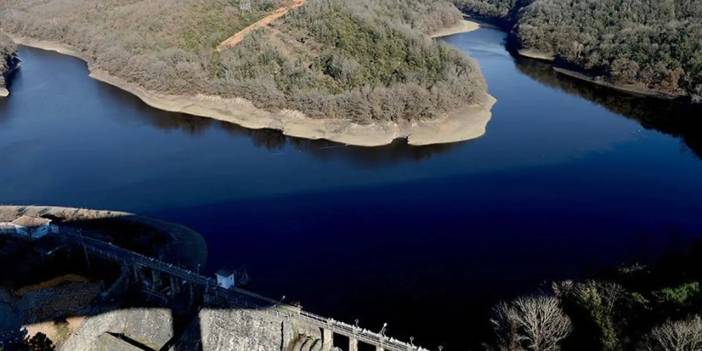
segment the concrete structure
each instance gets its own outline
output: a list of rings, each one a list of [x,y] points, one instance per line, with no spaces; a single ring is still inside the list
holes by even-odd
[[[133,344],[137,343],[151,350],[161,350],[173,337],[173,319],[170,309],[132,309],[128,310],[113,311],[87,318],[80,327],[61,347],[60,351],[93,350],[126,351],[142,350],[145,348],[135,348]],[[132,345],[128,344],[125,340],[131,341]]]
[[[216,277],[218,286],[224,289],[231,289],[236,287],[236,272],[232,270],[226,269],[221,269],[216,273]]]
[[[180,306],[184,295],[191,302],[198,300],[210,311],[210,315],[201,316],[195,329],[202,333],[203,341],[200,345],[204,351],[233,350],[230,346],[234,343],[249,350],[332,351],[334,347],[334,335],[341,335],[349,339],[348,350],[357,351],[359,344],[371,345],[377,351],[421,351],[426,349],[385,336],[383,330],[376,332],[306,312],[298,307],[285,304],[236,287],[222,288],[216,279],[206,277],[191,271],[91,238],[68,233],[64,233],[59,237],[71,245],[80,246],[86,254],[114,262],[123,266],[123,271],[128,272],[133,285],[140,285],[146,295],[162,301],[166,305],[171,301],[182,300],[174,305]],[[256,347],[250,348],[254,339],[259,342]],[[275,347],[268,343],[273,340]],[[254,334],[255,338],[247,337]]]
[[[5,234],[14,235],[31,240],[37,240],[53,232],[57,232],[58,231],[57,227],[51,225],[51,220],[45,218],[26,216],[24,215],[11,222],[4,222],[0,223],[0,234]]]

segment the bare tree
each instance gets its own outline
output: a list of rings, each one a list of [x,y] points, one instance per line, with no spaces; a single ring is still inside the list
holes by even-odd
[[[555,297],[538,296],[536,297],[522,297],[510,303],[502,303],[494,309],[495,317],[491,320],[498,339],[498,349],[504,351],[560,351],[560,342],[566,338],[572,330],[572,325],[570,320],[561,309],[559,302]]]
[[[702,350],[702,318],[697,316],[689,320],[673,322],[668,322],[653,329],[651,333],[646,337],[639,349],[641,351],[695,351]]]

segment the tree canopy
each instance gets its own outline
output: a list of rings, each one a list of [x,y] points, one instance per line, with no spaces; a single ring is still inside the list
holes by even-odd
[[[291,11],[283,18],[246,36],[237,46],[215,50],[222,41],[282,6],[289,4],[287,0],[258,0],[243,8],[237,0],[116,0],[97,2],[90,0],[6,0],[0,6],[0,26],[7,32],[30,38],[60,42],[80,50],[94,67],[153,91],[170,94],[205,94],[226,97],[242,97],[267,110],[292,109],[300,111],[311,117],[350,119],[362,123],[380,120],[432,118],[467,105],[481,102],[488,92],[477,65],[453,49],[428,38],[427,33],[462,20],[461,13],[448,1],[418,0],[307,0],[304,6]]]
[[[614,83],[675,96],[688,96],[695,101],[702,101],[702,3],[694,0],[464,0],[453,0],[467,11],[480,15],[499,18],[509,23],[512,36],[520,47],[554,55],[560,64],[583,71],[591,75],[602,77]]]

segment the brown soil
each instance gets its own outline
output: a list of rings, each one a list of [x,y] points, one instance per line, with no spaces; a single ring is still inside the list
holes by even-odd
[[[291,5],[282,7],[278,9],[271,14],[263,18],[247,27],[225,40],[217,47],[217,51],[220,51],[226,48],[230,48],[234,47],[244,40],[244,38],[254,31],[260,28],[267,27],[273,22],[286,15],[291,10],[301,7],[305,2],[305,0],[293,0]]]

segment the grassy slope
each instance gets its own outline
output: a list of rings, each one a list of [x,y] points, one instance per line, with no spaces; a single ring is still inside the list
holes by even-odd
[[[285,4],[285,0],[253,1],[252,11],[241,11],[237,0],[111,0],[96,2],[89,0],[6,0],[0,7],[0,26],[9,32],[30,38],[57,41],[78,48],[96,67],[157,92],[176,94],[203,93],[229,97],[236,96],[247,98],[259,107],[271,110],[286,108],[298,109],[312,117],[333,117],[359,121],[432,118],[465,105],[481,102],[486,93],[485,84],[475,64],[451,49],[427,39],[424,33],[460,20],[460,14],[450,3],[427,0],[360,0],[351,2],[339,0],[308,0],[305,6],[290,13],[272,27],[255,32],[234,48],[216,52],[216,46],[228,37]]]

